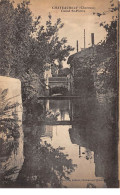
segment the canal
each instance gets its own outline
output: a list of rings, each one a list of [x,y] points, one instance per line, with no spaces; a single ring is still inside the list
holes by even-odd
[[[19,158],[19,167],[17,164],[12,166],[12,170],[16,173],[16,177],[12,178],[12,174],[9,170],[9,176],[5,182],[2,181],[1,187],[38,187],[57,188],[61,187],[76,188],[109,188],[118,187],[118,139],[116,122],[114,120],[114,113],[111,112],[112,104],[105,106],[104,100],[102,104],[95,98],[91,97],[85,101],[84,97],[82,100],[78,98],[61,100],[59,99],[42,100],[44,105],[44,117],[38,116],[38,114],[35,120],[35,112],[33,115],[34,119],[32,123],[24,123],[23,128],[24,136],[23,141],[23,148],[19,143],[18,150],[23,153],[22,159],[25,159],[21,162]],[[16,155],[20,157],[16,152],[15,157],[16,159]]]

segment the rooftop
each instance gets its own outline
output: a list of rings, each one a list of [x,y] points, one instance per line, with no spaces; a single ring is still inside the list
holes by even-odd
[[[67,63],[67,64],[71,64],[75,59],[83,59],[81,58],[85,59],[87,57],[92,57],[94,53],[95,55],[96,51],[96,46],[94,47],[90,47],[80,51],[70,56],[69,57]]]

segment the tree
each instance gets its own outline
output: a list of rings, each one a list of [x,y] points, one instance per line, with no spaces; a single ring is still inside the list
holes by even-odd
[[[23,72],[27,72],[31,69],[39,75],[44,72],[46,63],[55,64],[56,60],[60,62],[63,60],[66,60],[66,58],[73,49],[71,46],[67,45],[66,46],[67,40],[66,38],[59,39],[58,32],[63,26],[63,22],[62,24],[60,17],[55,24],[52,24],[52,17],[49,13],[48,17],[48,21],[46,21],[46,26],[40,25],[40,15],[33,20],[31,11],[29,7],[30,1],[24,0],[22,3],[18,4],[16,8],[14,8],[13,3],[10,2],[10,0],[0,0],[0,14],[1,18],[0,25],[1,26],[0,31],[1,53],[0,52],[1,60],[1,66],[3,70],[3,74],[8,74],[20,78],[23,74]]]
[[[13,77],[18,78],[22,81],[22,87],[24,88],[24,92],[28,92],[31,97],[23,93],[26,100],[34,96],[36,90],[42,91],[43,95],[43,88],[45,88],[44,79],[44,72],[46,68],[46,63],[57,67],[58,63],[60,64],[63,60],[66,60],[66,58],[73,49],[71,46],[67,45],[67,39],[65,38],[59,39],[59,30],[63,27],[63,23],[62,23],[60,18],[52,25],[52,17],[49,13],[48,18],[45,26],[41,25],[40,22],[41,17],[39,16],[33,20],[32,13],[29,7],[30,1],[26,0],[23,0],[23,2],[17,5],[16,9],[13,3],[9,0],[0,0],[0,18],[1,16],[0,25],[0,61],[1,67],[0,69],[1,73],[0,74],[5,76],[5,75]],[[37,82],[39,79],[39,83],[36,84],[34,81],[35,76]]]
[[[12,66],[14,62],[13,62],[14,60],[12,52],[14,49],[14,47],[12,43],[13,38],[14,22],[14,8],[12,2],[11,4],[9,0],[1,0],[0,3],[0,36],[0,74],[3,75],[9,75],[11,70],[11,66]]]
[[[115,0],[111,0],[110,3],[110,7],[108,11],[101,13],[92,13],[95,14],[99,17],[100,17],[103,15],[107,15],[107,14],[112,12],[113,14],[112,19],[108,25],[105,21],[104,21],[100,23],[100,26],[104,28],[106,31],[107,32],[106,39],[99,44],[98,45],[96,48],[97,50],[97,55],[94,59],[95,65],[96,66],[98,70],[102,70],[98,77],[99,84],[102,84],[100,90],[102,93],[106,93],[109,90],[113,91],[115,96],[117,93],[117,70],[118,72],[117,61],[118,56],[117,49],[117,38],[118,40],[117,33],[117,25],[118,21],[117,14],[114,12],[117,12],[118,8],[118,7],[115,6],[114,1]]]
[[[32,24],[32,18],[31,13],[28,7],[29,3],[30,2],[24,1],[23,2],[23,3],[17,5],[17,8],[14,8],[13,3],[10,2],[10,0],[1,0],[0,3],[0,14],[1,18],[0,23],[1,28],[0,29],[0,43],[1,47],[0,51],[1,51],[0,55],[1,57],[0,59],[2,72],[1,74],[5,75],[9,75],[11,76],[20,78],[26,68],[26,62],[29,56],[30,38],[31,31],[33,27]]]
[[[63,61],[65,61],[68,56],[69,56],[70,52],[74,50],[70,45],[66,45],[67,41],[67,39],[65,38],[59,39],[59,31],[64,25],[61,21],[61,20],[59,17],[57,20],[53,25],[52,22],[52,17],[50,13],[48,16],[48,21],[46,21],[46,26],[40,26],[38,33],[36,38],[37,38],[39,45],[40,48],[39,49],[41,56],[43,64],[49,63],[50,64],[57,65],[61,63]]]

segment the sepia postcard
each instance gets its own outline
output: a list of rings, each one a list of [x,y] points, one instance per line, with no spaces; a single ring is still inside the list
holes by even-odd
[[[120,14],[119,10],[120,4],[119,0],[13,0],[0,0],[0,188],[120,188],[120,160],[119,149],[120,145],[119,132],[119,51]]]

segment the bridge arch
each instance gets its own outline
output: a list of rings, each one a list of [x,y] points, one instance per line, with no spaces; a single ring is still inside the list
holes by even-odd
[[[50,95],[57,94],[67,95],[69,91],[69,81],[67,77],[49,77],[48,79],[48,83],[50,90]]]
[[[62,95],[68,95],[69,93],[68,88],[65,86],[55,86],[51,88],[50,87],[49,95],[59,94]]]

